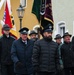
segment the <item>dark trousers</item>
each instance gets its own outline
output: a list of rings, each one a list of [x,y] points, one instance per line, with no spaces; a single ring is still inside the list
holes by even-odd
[[[32,74],[15,74],[18,75],[34,75]]]
[[[66,68],[64,69],[65,73],[65,75],[74,75],[74,67],[72,68]]]
[[[57,75],[65,75],[64,70],[65,69],[63,69],[59,70],[56,74]]]
[[[56,75],[55,72],[40,72],[38,73],[36,74],[38,75]]]
[[[1,64],[1,75],[15,75],[14,72],[14,70],[13,65],[5,65]]]

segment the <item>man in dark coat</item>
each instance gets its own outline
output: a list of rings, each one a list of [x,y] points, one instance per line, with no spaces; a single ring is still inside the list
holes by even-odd
[[[35,42],[33,52],[33,62],[34,70],[35,74],[42,75],[55,75],[56,72],[59,68],[59,60],[58,47],[57,42],[56,44],[53,40],[52,42],[52,27],[50,24],[45,28],[43,30],[43,38],[42,39]]]
[[[61,53],[60,48],[62,44],[62,38],[60,34],[57,34],[54,39],[55,39],[56,43],[58,44],[59,56],[60,65],[60,69],[58,73],[56,74],[59,75],[64,75],[64,73],[63,62],[61,58]]]
[[[63,62],[64,67],[65,75],[70,75],[70,73],[73,75],[74,75],[74,52],[71,48],[71,41],[70,43],[71,33],[70,35],[67,31],[63,36],[64,42],[62,45],[60,49],[61,51],[61,55]]]
[[[74,52],[74,35],[72,38],[72,43],[71,47]]]
[[[1,75],[14,75],[14,72],[13,63],[11,59],[11,48],[12,44],[15,39],[14,38],[10,36],[10,27],[6,24],[2,26],[4,27],[1,29],[3,29],[3,33],[4,33],[2,37],[0,39],[0,56],[1,70]]]
[[[18,40],[14,41],[12,47],[11,52],[11,56],[14,63],[14,70],[16,74],[17,75],[32,75],[33,73],[32,59],[33,43],[33,41],[29,40],[28,37],[28,33],[29,29],[25,27],[23,28],[22,28],[19,30],[20,34],[20,38]]]

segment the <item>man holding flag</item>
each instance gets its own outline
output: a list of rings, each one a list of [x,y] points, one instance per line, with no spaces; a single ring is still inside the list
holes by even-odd
[[[53,28],[52,25],[48,24],[46,28],[43,29],[43,34],[42,32],[43,38],[42,39],[35,42],[33,49],[33,59],[32,57],[34,70],[35,75],[37,74],[38,75],[56,75],[56,73],[58,70],[59,68],[60,70],[59,57],[58,47],[57,43],[55,43],[52,39]]]
[[[14,38],[10,36],[10,27],[6,24],[4,24],[2,30],[3,28],[3,35],[0,39],[0,55],[1,69],[1,75],[14,75],[14,70],[13,63],[11,59],[11,48],[12,44],[15,39]]]
[[[43,29],[41,33],[42,33],[43,38],[35,43],[34,45],[33,54],[33,60],[34,72],[37,73],[39,74],[37,75],[56,75],[57,72],[60,68],[59,61],[58,46],[52,39],[53,27],[54,23],[52,13],[52,5],[51,1],[53,0],[34,0],[33,8],[32,9],[32,14],[33,12],[36,16],[38,20],[38,21]]]
[[[0,39],[0,49],[1,53],[0,51],[1,55],[0,53],[1,61],[1,75],[14,75],[14,69],[13,71],[14,67],[13,69],[13,63],[11,59],[11,52],[10,54],[12,44],[15,39],[14,38],[14,37],[17,38],[17,35],[15,26],[13,22],[13,17],[11,17],[12,15],[11,7],[10,0],[5,0],[5,10],[4,8],[5,12],[4,10],[4,16],[2,21],[0,22],[4,23],[2,25],[2,30],[3,34],[2,32],[3,35]]]

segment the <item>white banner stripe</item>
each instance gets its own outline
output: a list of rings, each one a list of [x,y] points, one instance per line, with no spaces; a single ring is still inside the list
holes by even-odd
[[[4,2],[5,2],[5,0],[1,0],[0,3],[0,11],[2,7]]]

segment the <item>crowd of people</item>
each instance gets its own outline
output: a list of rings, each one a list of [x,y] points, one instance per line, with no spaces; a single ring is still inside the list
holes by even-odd
[[[1,75],[74,75],[74,49],[73,51],[74,47],[74,36],[73,38],[71,34],[67,33],[69,32],[64,33],[64,35],[62,36],[59,34],[56,35],[54,39],[54,41],[52,36],[53,32],[53,28],[51,24],[49,24],[43,29],[41,33],[42,37],[40,40],[37,36],[39,34],[33,30],[31,31],[30,32],[28,36],[28,32],[30,30],[26,27],[24,27],[19,30],[20,36],[18,39],[16,39],[12,36],[10,34],[10,27],[6,24],[4,24],[2,30],[3,28],[3,34],[0,38],[0,57]],[[71,36],[72,37],[72,41],[71,38]],[[62,41],[63,38],[63,43]]]

